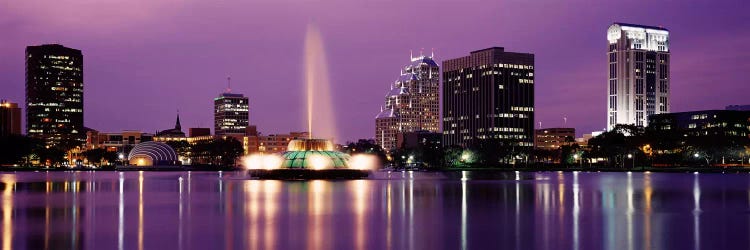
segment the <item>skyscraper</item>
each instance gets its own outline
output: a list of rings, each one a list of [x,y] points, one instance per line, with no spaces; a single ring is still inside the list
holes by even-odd
[[[418,131],[438,132],[439,128],[439,67],[432,56],[421,55],[417,57],[410,57],[411,62],[402,69],[399,77],[391,86],[389,91],[385,98],[385,103],[375,120],[376,124],[375,138],[377,144],[387,150],[397,149],[397,137],[399,133]]]
[[[235,94],[227,92],[214,99],[214,118],[215,116],[214,128],[215,135],[220,136],[232,136],[241,137],[245,135],[248,124],[248,116],[249,111],[248,98],[243,96],[242,94]]]
[[[452,59],[443,62],[443,146],[459,145],[463,147],[485,143],[505,147],[516,152],[526,151],[532,149],[534,138],[534,55],[529,53],[506,52],[501,46],[471,52],[469,56]]]
[[[621,23],[613,23],[607,31],[608,49],[608,72],[607,129],[611,130],[616,124],[630,124],[647,127],[648,116],[658,114],[670,112],[670,99],[669,62],[670,58],[669,45],[669,32],[665,28]]]
[[[0,136],[6,136],[14,134],[21,135],[21,111],[17,103],[12,103],[5,100],[0,100]]]
[[[83,88],[83,57],[80,50],[69,48],[56,44],[30,46],[26,48],[26,124],[28,135],[44,139],[48,145],[55,145],[65,140],[71,139],[84,142],[86,136],[83,121]]]

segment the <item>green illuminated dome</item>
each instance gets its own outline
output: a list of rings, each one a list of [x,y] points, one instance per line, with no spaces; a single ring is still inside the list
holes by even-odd
[[[323,169],[343,168],[347,168],[350,156],[347,154],[333,150],[333,145],[329,140],[315,139],[300,139],[290,141],[287,151],[282,154],[283,162],[281,166],[283,168]]]

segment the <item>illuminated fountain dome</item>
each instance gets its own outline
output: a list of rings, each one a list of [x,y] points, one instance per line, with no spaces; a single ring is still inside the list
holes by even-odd
[[[283,159],[282,168],[301,169],[343,169],[348,168],[350,157],[349,155],[335,150],[332,142],[324,139],[297,139],[289,142],[287,151],[283,153],[282,157]]]
[[[162,166],[167,165],[178,165],[178,157],[174,149],[167,144],[158,142],[149,141],[137,144],[130,152],[128,156],[128,160],[131,165],[142,166],[153,166],[158,165]]]

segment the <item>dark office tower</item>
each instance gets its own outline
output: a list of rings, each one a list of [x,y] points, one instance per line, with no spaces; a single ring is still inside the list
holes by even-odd
[[[68,48],[61,45],[51,44],[50,45],[30,46],[26,47],[26,106],[27,132],[30,136],[44,139],[48,145],[56,145],[62,141],[71,139],[83,142],[86,137],[83,121],[83,57],[80,50]]]
[[[443,61],[443,145],[448,146],[454,145],[461,146],[495,145],[509,152],[523,152],[532,149],[534,138],[534,54],[525,53],[505,52],[501,46],[471,52],[469,56]]]
[[[614,23],[608,29],[607,33],[608,47],[607,118],[607,129],[612,130],[616,124],[630,124],[644,127],[648,125],[648,116],[670,112],[670,81],[669,74],[670,66],[669,32],[665,28],[621,23]]]
[[[220,136],[244,136],[248,125],[248,116],[249,111],[248,98],[243,96],[242,94],[222,93],[220,96],[214,99],[214,111],[215,119],[214,128],[215,135]]]
[[[0,136],[6,136],[15,134],[20,136],[21,132],[21,111],[17,103],[9,102],[5,100],[0,100]]]

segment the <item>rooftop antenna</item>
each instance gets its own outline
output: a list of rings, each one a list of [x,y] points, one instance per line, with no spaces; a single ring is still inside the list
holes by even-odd
[[[540,122],[542,121],[538,122],[539,126],[539,129],[542,129],[542,122]]]
[[[431,51],[431,56],[429,57],[434,58],[434,48],[432,48]]]
[[[226,92],[229,93],[231,92],[231,76],[227,76],[227,87]]]
[[[567,117],[565,116],[563,117],[564,121],[564,126],[567,126]]]
[[[410,48],[410,60],[413,60],[413,52]]]
[[[424,48],[421,48],[420,51],[420,57],[424,56],[423,55],[423,52]]]

